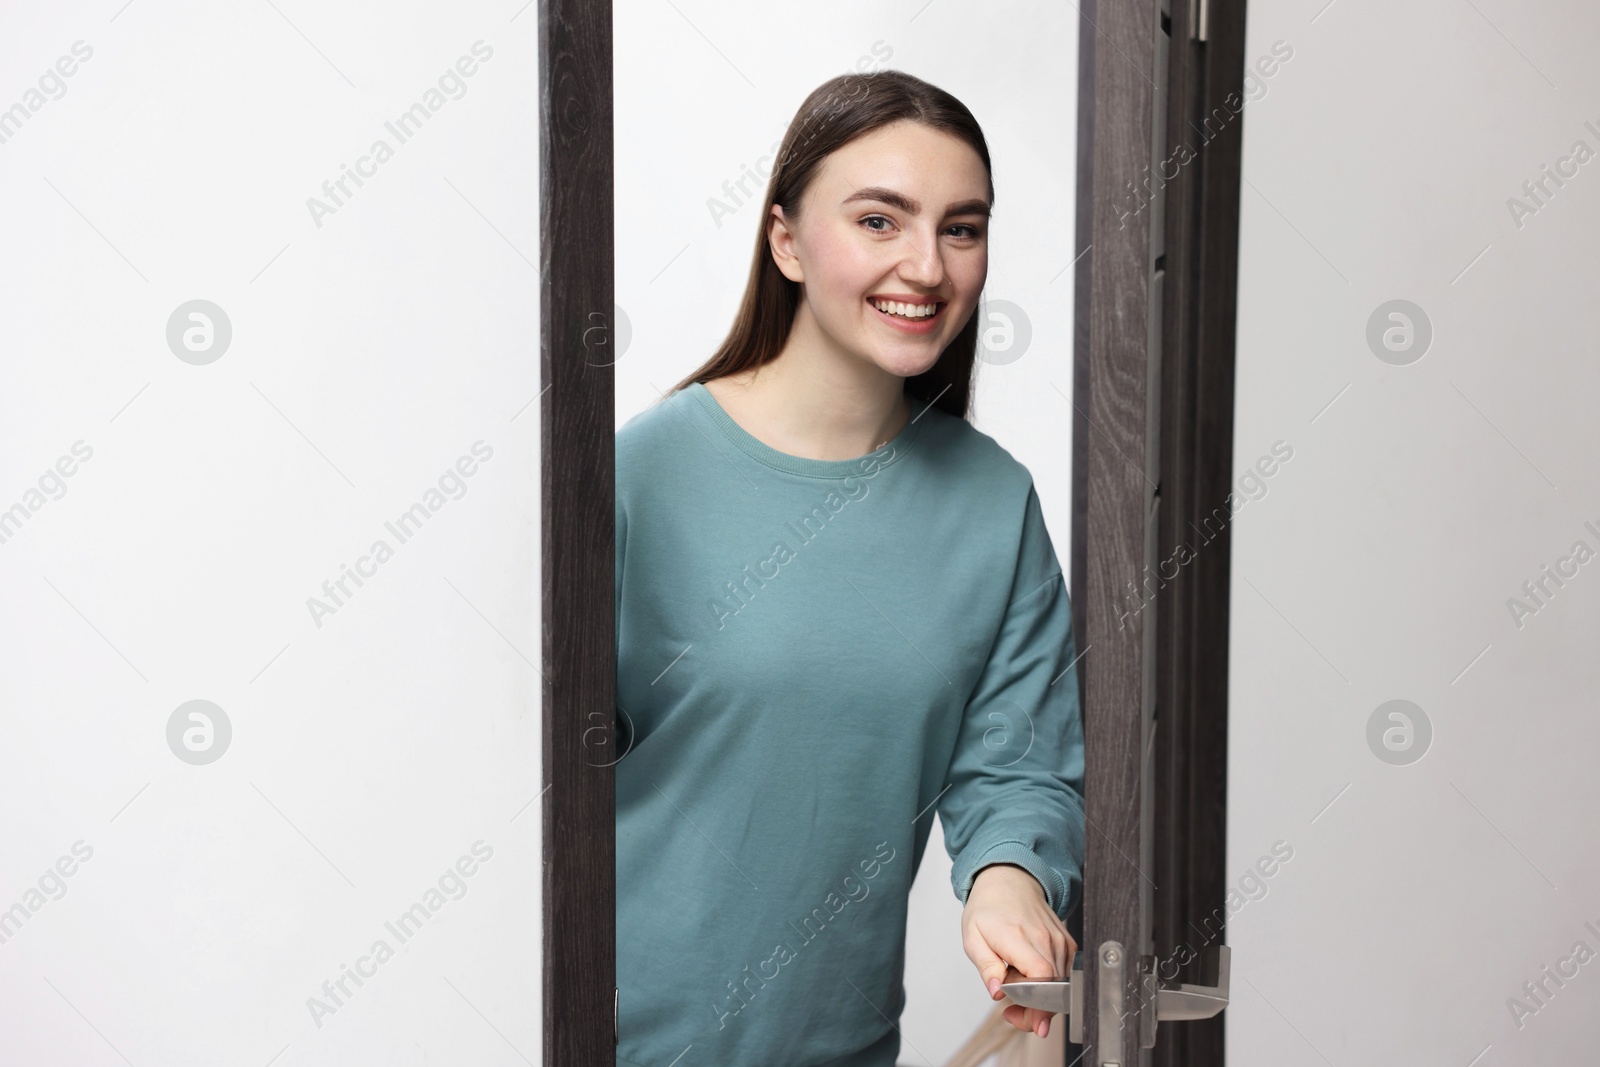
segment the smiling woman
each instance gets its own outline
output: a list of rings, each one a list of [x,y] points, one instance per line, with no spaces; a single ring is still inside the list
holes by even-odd
[[[1068,595],[1029,470],[968,420],[994,190],[986,141],[972,113],[948,92],[899,70],[837,77],[814,89],[793,119],[768,185],[747,286],[729,334],[708,361],[616,432],[617,728],[630,739],[615,769],[618,1065],[669,1064],[689,1051],[695,1063],[891,1067],[900,1052],[909,893],[937,814],[952,863],[949,886],[962,905],[960,943],[992,999],[1012,968],[1035,978],[1067,973],[1076,946],[1063,922],[1082,891],[1083,748]],[[831,872],[877,847],[912,859],[885,867],[848,921],[849,936],[824,939],[802,954],[772,939],[835,884]],[[817,518],[801,564],[773,536],[807,513]],[[1033,739],[1021,756],[994,758],[997,715]],[[1050,1013],[1009,1004],[1004,1023],[1045,1036]],[[864,492],[862,459],[892,441],[873,471],[872,501],[830,520]],[[768,961],[746,992],[726,976],[749,960]],[[764,605],[734,626],[723,620],[758,596]],[[727,590],[731,599],[705,612],[706,589]]]
[[[772,176],[745,295],[728,338],[705,364],[674,387],[725,380],[747,387],[760,369],[772,385],[754,391],[753,420],[771,425],[792,447],[816,449],[829,427],[802,427],[789,397],[815,388],[811,354],[823,349],[849,360],[839,364],[872,400],[887,408],[901,391],[964,419],[970,407],[970,388],[979,322],[974,312],[987,275],[989,215],[995,198],[986,143],[970,112],[954,98],[902,71],[836,77],[814,90],[794,119]],[[906,315],[913,308],[934,307],[935,315]]]

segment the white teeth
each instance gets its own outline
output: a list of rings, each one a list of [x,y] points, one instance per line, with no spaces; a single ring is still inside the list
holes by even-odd
[[[915,319],[928,317],[937,312],[938,304],[923,305],[889,301],[873,301],[874,306],[881,311],[903,317]]]

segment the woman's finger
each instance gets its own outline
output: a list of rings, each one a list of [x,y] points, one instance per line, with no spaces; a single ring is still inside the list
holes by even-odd
[[[1035,931],[1013,925],[1002,925],[994,931],[980,930],[987,953],[1006,962],[1001,978],[1004,983],[1029,978],[1059,978],[1049,950],[1049,938],[1045,931]],[[1002,1013],[1008,1022],[1020,1029],[1036,1032],[1039,1022],[1050,1018],[1052,1013],[1042,1009],[1011,1005]],[[1041,951],[1040,940],[1045,943]]]

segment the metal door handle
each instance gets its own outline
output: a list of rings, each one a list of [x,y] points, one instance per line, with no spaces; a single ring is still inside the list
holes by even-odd
[[[1203,1019],[1215,1016],[1228,1005],[1230,980],[1230,951],[1227,945],[1211,947],[1206,956],[1207,970],[1216,970],[1215,984],[1210,986],[1182,983],[1171,987],[1157,986],[1157,1021],[1182,1021]],[[1147,975],[1152,980],[1156,978],[1152,969]]]
[[[1142,957],[1139,972],[1140,988],[1147,1003],[1153,995],[1155,1013],[1141,1012],[1142,1033],[1141,1047],[1154,1047],[1155,1023],[1159,1021],[1188,1021],[1213,1017],[1228,1005],[1230,980],[1230,946],[1220,945],[1206,949],[1206,971],[1216,971],[1215,984],[1210,986],[1185,983],[1169,986],[1160,984],[1155,968],[1155,956]],[[1073,974],[1061,979],[1025,979],[1003,984],[999,988],[1014,1004],[1068,1015],[1071,1037],[1076,1042],[1082,1042],[1084,959],[1090,954],[1080,949],[1074,956]],[[1117,993],[1102,981],[1102,1000]]]

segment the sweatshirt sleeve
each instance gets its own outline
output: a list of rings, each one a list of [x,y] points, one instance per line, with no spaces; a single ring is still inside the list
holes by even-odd
[[[953,862],[952,883],[957,899],[964,904],[977,873],[986,865],[1008,863],[1024,867],[1042,884],[1050,908],[1064,921],[1081,891],[1085,828],[1083,803],[1084,753],[1070,607],[1065,581],[1047,533],[1035,491],[1030,486],[1011,597],[986,664],[967,703],[938,809],[948,852]]]

